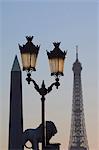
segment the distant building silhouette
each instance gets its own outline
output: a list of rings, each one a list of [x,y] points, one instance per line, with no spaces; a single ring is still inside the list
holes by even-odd
[[[11,73],[11,77],[10,94],[10,108],[9,125],[9,148],[7,149],[12,150],[23,150],[22,145],[22,140],[23,126],[23,122],[22,105],[22,86],[21,71],[20,66],[16,55],[12,68]]]
[[[73,92],[72,109],[72,113],[71,128],[70,135],[69,146],[68,150],[89,150],[87,138],[85,124],[84,112],[83,103],[82,91],[81,78],[81,72],[82,68],[81,64],[78,59],[78,46],[76,46],[76,61],[74,62],[72,70],[73,70],[74,75]]]

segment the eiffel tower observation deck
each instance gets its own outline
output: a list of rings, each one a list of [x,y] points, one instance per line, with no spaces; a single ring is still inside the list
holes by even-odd
[[[76,46],[76,61],[74,62],[72,70],[73,70],[74,76],[73,87],[73,91],[72,108],[72,112],[71,127],[70,134],[69,145],[68,150],[89,150],[89,148],[87,138],[85,123],[84,113],[83,102],[82,90],[81,77],[81,73],[82,67],[80,61],[79,63],[78,54],[78,46]]]

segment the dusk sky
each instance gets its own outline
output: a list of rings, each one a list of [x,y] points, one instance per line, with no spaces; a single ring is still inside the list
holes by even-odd
[[[40,50],[38,58],[36,67],[37,71],[32,73],[32,76],[40,86],[44,78],[46,86],[47,88],[51,83],[55,81],[54,77],[50,77],[50,72],[46,50],[51,51],[53,48],[53,42],[57,42],[61,41],[60,48],[63,50],[68,50],[67,57],[65,61],[64,76],[60,78],[61,85],[58,90],[54,87],[52,92],[46,96],[46,120],[50,120],[54,122],[57,128],[58,132],[52,139],[51,142],[61,143],[61,150],[68,150],[71,122],[72,99],[73,87],[73,77],[72,66],[75,60],[75,48],[78,44],[79,52],[79,59],[82,64],[83,69],[82,72],[82,85],[84,108],[87,135],[89,146],[89,150],[99,150],[99,110],[99,105],[98,98],[99,100],[98,90],[99,86],[98,85],[99,77],[98,79],[99,72],[98,67],[99,69],[99,55],[98,51],[99,45],[98,46],[99,23],[98,16],[99,10],[99,5],[98,1],[94,0],[50,0],[11,0],[1,0],[0,3],[0,65],[1,69],[0,78],[0,150],[7,150],[8,144],[9,118],[10,89],[10,73],[15,56],[16,54],[20,63],[21,69],[22,66],[18,43],[25,44],[26,42],[25,36],[34,36],[33,43],[40,46]],[[28,128],[36,128],[41,122],[41,105],[40,96],[35,90],[32,84],[28,85],[25,79],[26,77],[26,72],[22,72],[23,101],[24,125],[24,130]]]

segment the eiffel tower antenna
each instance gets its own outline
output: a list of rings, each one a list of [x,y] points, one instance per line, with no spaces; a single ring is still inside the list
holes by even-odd
[[[78,60],[78,45],[76,45],[76,60]]]

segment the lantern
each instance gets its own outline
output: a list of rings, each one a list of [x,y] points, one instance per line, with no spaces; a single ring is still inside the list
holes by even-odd
[[[64,68],[64,64],[65,56],[67,52],[64,51],[63,53],[59,47],[60,43],[60,42],[55,43],[57,42],[55,42],[53,43],[54,47],[53,51],[47,52],[48,57],[49,61],[49,63],[52,77],[53,75],[57,76],[62,75],[63,76],[64,75],[63,72]]]
[[[26,70],[31,71],[29,70],[36,71],[36,67],[35,69],[36,66],[36,63],[39,50],[40,46],[37,45],[36,47],[32,42],[33,36],[31,37],[32,36],[28,36],[30,37],[26,36],[27,42],[26,44],[22,46],[20,44],[19,47],[20,51],[22,60],[23,70],[23,71]]]

